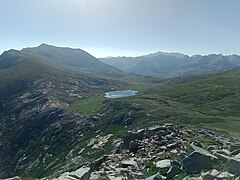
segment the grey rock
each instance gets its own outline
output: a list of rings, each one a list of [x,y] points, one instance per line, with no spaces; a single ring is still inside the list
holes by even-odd
[[[191,145],[192,149],[194,149],[194,151],[182,161],[183,166],[186,172],[190,174],[200,173],[202,169],[211,169],[213,165],[217,162],[218,158],[215,156],[211,154],[207,151],[203,149],[192,144]]]
[[[103,162],[107,160],[108,156],[106,155],[102,157],[98,159],[97,159],[91,163],[90,167],[91,169],[91,171],[95,171],[100,169],[99,168]]]
[[[119,150],[118,151],[120,152],[125,149],[129,149],[130,145],[131,142],[134,141],[138,140],[142,140],[144,135],[144,130],[141,130],[137,132],[129,131],[128,133],[125,137],[122,144],[119,146]]]
[[[226,164],[224,168],[224,170],[233,174],[237,176],[240,176],[240,159],[233,158],[229,158],[226,163]]]
[[[156,167],[161,168],[170,168],[172,160],[166,159],[164,160],[163,160],[156,162]]]
[[[201,177],[192,177],[188,176],[183,179],[184,180],[202,180],[204,179],[200,176]]]
[[[192,143],[194,144],[194,145],[199,147],[202,148],[203,148],[203,146],[200,142],[196,141]]]
[[[232,157],[225,155],[218,153],[214,153],[214,154],[217,158],[225,163]]]
[[[181,173],[181,165],[176,161],[172,161],[171,164],[171,166],[167,173],[167,179],[171,179],[175,177],[176,175]]]
[[[168,144],[167,147],[169,149],[174,149],[180,146],[181,145],[177,142],[173,142],[175,143]]]
[[[132,167],[137,168],[138,166],[136,161],[130,160],[125,160],[121,161],[121,167],[125,168],[130,167]]]
[[[229,150],[232,151],[239,149],[240,149],[240,143],[236,143],[234,144],[230,144],[229,146]]]
[[[231,155],[238,155],[240,153],[240,149],[235,149],[237,150],[232,151]]]
[[[89,180],[91,174],[90,167],[86,167],[84,166],[82,167],[77,170],[73,172],[67,172],[63,174],[59,177],[57,178],[52,179],[54,180],[70,180],[68,179],[77,180]]]
[[[156,134],[161,132],[162,135],[166,135],[167,133],[166,132],[166,128],[162,126],[154,126],[156,127],[151,127],[147,129],[146,134],[146,136],[150,138],[152,136],[156,135]]]
[[[236,177],[232,174],[227,172],[221,172],[218,176],[218,178],[227,179],[228,179]]]
[[[211,145],[207,147],[207,149],[208,151],[212,151],[217,149],[217,146],[215,145]]]
[[[214,169],[213,170],[205,173],[202,173],[201,175],[203,179],[204,180],[223,180],[231,178],[234,178],[234,175],[227,172],[220,172]]]
[[[146,180],[162,180],[167,179],[163,176],[162,176],[159,172],[145,179]]]
[[[234,158],[239,159],[240,159],[240,153],[236,155],[235,154]]]
[[[13,177],[4,179],[2,180],[20,180],[22,179],[18,176]]]
[[[139,143],[135,141],[131,141],[129,145],[129,152],[137,153],[137,152],[139,148]]]
[[[131,175],[136,179],[144,179],[144,174],[141,172],[131,172]]]

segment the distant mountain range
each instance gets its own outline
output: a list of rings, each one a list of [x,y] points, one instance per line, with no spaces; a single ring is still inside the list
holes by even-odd
[[[136,57],[118,57],[100,58],[101,61],[117,68],[124,71],[138,74],[143,75],[163,77],[173,77],[185,75],[192,75],[209,73],[224,70],[228,70],[240,66],[240,56],[236,55],[224,56],[220,54],[216,55],[216,54],[205,55],[207,56],[198,55],[190,56],[178,53],[170,53],[158,52],[152,54]]]

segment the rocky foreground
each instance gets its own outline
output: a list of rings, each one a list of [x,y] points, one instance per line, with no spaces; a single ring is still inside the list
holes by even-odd
[[[115,141],[115,148],[112,154],[106,155],[89,164],[85,165],[73,172],[66,172],[57,178],[44,178],[41,180],[53,179],[58,180],[75,180],[79,179],[84,180],[113,179],[117,180],[126,179],[139,179],[156,180],[167,179],[202,180],[240,179],[240,141],[236,138],[229,138],[225,135],[219,135],[219,133],[204,129],[190,129],[184,126],[175,126],[171,124],[165,124],[165,125],[153,127],[136,131],[129,131],[124,139]],[[108,135],[107,138],[99,137],[90,141],[89,145],[93,148],[102,148],[103,145],[111,135]],[[16,180],[21,178],[15,177]]]

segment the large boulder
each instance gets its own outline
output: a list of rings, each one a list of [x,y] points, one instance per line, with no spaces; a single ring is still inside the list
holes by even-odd
[[[66,172],[59,177],[57,178],[52,179],[54,180],[70,180],[68,179],[75,180],[89,180],[91,173],[90,167],[84,166],[80,168],[73,172]]]
[[[130,143],[135,141],[136,142],[138,140],[142,140],[144,136],[144,131],[145,133],[144,129],[142,129],[136,132],[130,131],[129,131],[127,135],[125,137],[122,143],[119,147],[119,149],[117,153],[121,153],[121,151],[125,149],[125,150],[130,148]]]
[[[234,158],[229,158],[226,163],[224,170],[237,176],[240,176],[240,159]]]
[[[207,151],[203,149],[192,144],[191,143],[191,148],[194,150],[190,155],[183,159],[182,163],[184,168],[187,173],[192,174],[200,173],[202,169],[211,169],[214,164],[218,161],[218,158],[215,156],[211,154]]]
[[[176,161],[172,161],[171,163],[171,167],[169,169],[167,173],[167,179],[172,179],[177,175],[181,173],[181,165]]]
[[[171,163],[172,161],[168,159],[164,159],[166,160],[161,160],[157,162],[156,163],[156,167],[159,168],[170,168],[171,167]]]
[[[139,148],[139,143],[136,141],[131,141],[129,145],[129,152],[137,153],[137,152]]]

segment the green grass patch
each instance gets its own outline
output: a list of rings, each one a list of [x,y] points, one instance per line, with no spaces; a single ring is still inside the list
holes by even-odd
[[[96,114],[102,107],[103,106],[103,102],[105,99],[105,97],[101,96],[97,96],[99,97],[94,97],[82,100],[79,102],[75,104],[74,104],[73,108],[80,113],[85,114],[83,115],[90,116]]]

